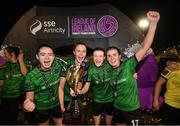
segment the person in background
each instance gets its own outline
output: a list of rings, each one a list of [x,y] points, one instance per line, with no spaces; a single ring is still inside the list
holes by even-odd
[[[132,125],[137,125],[142,123],[141,120],[140,103],[138,93],[137,84],[136,80],[133,75],[136,71],[136,67],[139,61],[141,61],[150,47],[153,41],[158,22],[160,18],[160,14],[158,12],[154,11],[149,11],[147,14],[147,18],[149,19],[150,23],[148,31],[141,45],[141,47],[135,54],[135,55],[128,59],[122,62],[121,61],[121,55],[120,50],[116,47],[111,47],[107,48],[106,52],[108,63],[112,66],[113,70],[110,73],[112,77],[111,80],[111,84],[113,85],[114,93],[114,105],[115,109],[114,120],[117,125],[121,125],[125,124]]]
[[[4,53],[4,48],[1,47],[0,52],[0,68],[1,70],[6,62],[5,56]],[[2,87],[0,85],[0,97],[2,93]],[[1,109],[1,96],[0,98],[0,109]],[[1,119],[1,115],[0,117]],[[0,120],[0,122],[1,122],[1,121]],[[0,110],[0,111],[1,111],[1,110]]]
[[[25,82],[26,90],[26,97],[24,103],[24,107],[25,111],[29,112],[33,112],[34,111],[37,121],[38,125],[49,125],[49,120],[51,116],[53,120],[55,125],[62,125],[62,113],[61,113],[59,101],[58,96],[58,90],[60,79],[63,75],[64,69],[64,64],[62,61],[55,59],[55,55],[53,50],[52,47],[46,44],[43,44],[39,46],[39,47],[36,54],[36,57],[39,62],[40,63],[36,66],[27,74]]]
[[[137,74],[138,92],[140,100],[141,108],[143,110],[148,110],[148,111],[153,109],[153,102],[154,92],[155,84],[157,80],[158,76],[158,62],[156,60],[155,55],[152,49],[149,49],[147,52],[147,53],[143,60],[138,63],[137,70]],[[163,102],[163,98],[161,96],[160,98],[160,104],[164,103]]]
[[[0,72],[0,87],[2,87],[2,101],[1,116],[1,120],[3,125],[7,124],[9,125],[11,124],[16,125],[19,123],[17,122],[19,111],[19,105],[23,102],[24,98],[24,88],[25,76],[28,70],[29,67],[30,69],[30,63],[26,60],[24,58],[23,53],[21,53],[19,48],[17,47],[13,47],[9,46],[4,49],[4,54],[7,61],[1,69]]]
[[[80,94],[83,94],[87,92],[89,90],[90,86],[92,87],[93,99],[93,116],[95,125],[97,126],[101,124],[101,116],[105,111],[105,119],[106,125],[110,125],[112,124],[113,112],[113,89],[110,84],[110,80],[111,76],[109,73],[110,69],[111,71],[111,66],[109,65],[105,59],[105,53],[104,49],[100,48],[95,48],[93,52],[93,60],[94,64],[91,65],[88,70],[88,77],[87,81],[82,89],[83,90],[78,90],[79,95]]]
[[[0,70],[6,62],[6,59],[4,53],[4,48],[1,48],[0,51]]]
[[[169,48],[165,49],[164,53],[160,55],[159,68],[159,75],[158,76],[163,72],[166,67],[168,68],[170,65],[168,61],[167,62],[168,56],[169,55],[173,54],[178,55],[178,50],[176,48],[172,47],[167,47]],[[160,91],[160,96],[164,98],[164,95],[166,91],[166,84],[164,84],[163,86],[162,84],[161,93]]]
[[[180,123],[179,116],[180,118],[180,59],[178,55],[176,54],[169,54],[167,57],[167,66],[161,74],[159,78],[156,83],[154,95],[154,100],[153,105],[155,109],[159,110],[160,106],[158,100],[160,93],[161,90],[163,85],[166,84],[166,88],[165,97],[164,95],[165,102],[162,108],[162,114],[164,121],[166,125],[179,125]]]

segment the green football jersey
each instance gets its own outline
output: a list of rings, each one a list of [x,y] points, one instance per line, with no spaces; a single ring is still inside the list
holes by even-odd
[[[140,107],[139,96],[138,98],[137,82],[135,78],[133,76],[135,73],[135,68],[137,64],[137,61],[135,57],[130,57],[132,58],[128,59],[121,64],[120,67],[117,68],[112,70],[111,76],[112,76],[111,80],[111,84],[114,90],[114,107],[120,110],[127,111],[132,111],[137,109]]]
[[[64,67],[65,65],[62,61],[55,59],[52,65],[52,69],[47,71],[43,71],[39,69],[41,68],[36,67],[31,71],[27,74],[25,83],[26,87],[26,91],[34,91],[35,95],[34,97],[34,101],[36,106],[36,109],[41,110],[45,110],[53,108],[59,104],[58,91],[59,84],[60,78],[62,75],[63,77],[63,72],[65,71]],[[48,82],[48,86],[47,84]]]
[[[4,80],[4,83],[2,89],[2,97],[5,98],[15,98],[21,95],[25,92],[24,87],[25,78],[22,74],[20,68],[20,66],[18,62],[17,63],[13,63],[7,62],[0,71],[0,80]],[[27,67],[28,69],[30,66],[30,62],[26,60],[25,59],[25,64]]]
[[[93,96],[93,100],[96,102],[100,103],[104,103],[113,102],[113,92],[112,88],[110,84],[110,79],[111,75],[109,74],[112,68],[111,67],[107,62],[104,62],[103,66],[99,67],[97,67],[93,64],[89,67],[88,72],[88,77],[87,81],[90,82],[91,86],[92,86]]]
[[[70,91],[70,87],[67,82],[67,80],[64,88],[64,101],[70,101],[72,97],[71,98]],[[73,64],[75,64],[75,59],[73,58],[71,58],[67,60],[67,65],[68,67]]]

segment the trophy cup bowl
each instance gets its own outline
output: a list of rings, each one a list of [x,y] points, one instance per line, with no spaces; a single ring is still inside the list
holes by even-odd
[[[67,108],[67,113],[69,113],[72,119],[79,119],[81,118],[80,111],[80,110],[77,97],[78,95],[77,91],[78,83],[81,79],[83,75],[84,71],[82,67],[79,65],[71,65],[68,69],[66,73],[66,79],[68,83],[70,88],[75,92],[75,96],[72,96],[72,98]]]

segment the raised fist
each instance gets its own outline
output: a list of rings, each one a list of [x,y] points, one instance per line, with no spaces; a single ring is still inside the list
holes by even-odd
[[[158,23],[158,22],[160,18],[160,14],[158,12],[154,11],[150,11],[147,13],[147,17],[151,23]]]

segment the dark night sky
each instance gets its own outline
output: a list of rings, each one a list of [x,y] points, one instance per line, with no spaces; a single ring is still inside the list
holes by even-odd
[[[159,22],[153,46],[153,49],[160,49],[158,48],[164,49],[170,46],[179,45],[180,45],[180,38],[178,35],[179,30],[180,26],[178,23],[180,23],[179,19],[180,19],[179,9],[180,7],[177,1],[169,0],[170,1],[160,0],[153,0],[145,1],[131,0],[99,0],[46,0],[6,0],[4,4],[1,3],[0,8],[0,42],[2,42],[12,27],[19,19],[23,14],[34,6],[36,5],[54,7],[52,6],[60,7],[64,7],[81,6],[99,4],[104,2],[109,3],[117,8],[126,15],[135,23],[137,24],[138,21],[140,17],[145,16],[146,12],[149,10],[155,10],[160,12],[161,16],[160,22]]]

